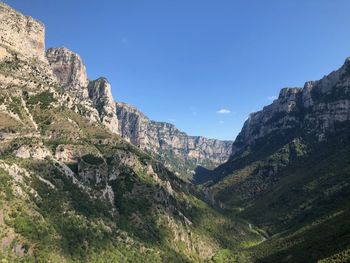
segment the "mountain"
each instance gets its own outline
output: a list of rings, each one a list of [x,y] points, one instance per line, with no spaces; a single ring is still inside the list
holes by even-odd
[[[66,48],[51,48],[46,51],[46,56],[52,70],[57,79],[60,86],[67,92],[73,96],[79,105],[84,105],[84,111],[88,110],[91,118],[101,121],[112,133],[119,134],[125,139],[143,150],[147,151],[162,162],[184,180],[191,180],[196,169],[212,169],[227,160],[231,152],[232,145],[232,141],[222,141],[196,136],[190,136],[180,131],[173,124],[151,121],[142,113],[135,108],[125,103],[115,102],[111,92],[111,87],[107,79],[102,77],[91,82],[88,78],[84,64],[80,56]]]
[[[146,151],[157,154],[162,162],[168,167],[176,172],[181,178],[192,180],[192,176],[195,170],[201,167],[208,169],[212,169],[218,165],[223,163],[228,160],[231,152],[232,145],[232,141],[222,141],[213,139],[209,139],[199,136],[189,136],[185,133],[178,130],[173,124],[162,122],[156,122],[149,119],[141,112],[134,107],[125,103],[117,102],[116,106],[120,129],[120,135],[128,141]]]
[[[107,79],[89,80],[81,57],[66,48],[52,48],[45,50],[45,29],[42,23],[18,12],[5,4],[0,4],[0,262],[233,262],[246,263],[265,262],[350,262],[350,59],[339,69],[318,81],[307,82],[303,88],[284,88],[272,104],[251,115],[233,143],[188,136],[170,124],[151,121],[135,108],[125,103],[115,102]]]
[[[97,118],[113,133],[118,134],[118,120],[115,113],[114,101],[112,96],[110,84],[108,82],[104,77],[93,81],[89,81],[85,67],[79,55],[65,48],[51,48],[46,51],[46,56],[52,70],[58,81],[58,82],[63,89],[73,95],[77,102],[90,110],[91,118]]]
[[[216,168],[204,182],[207,198],[239,216],[253,223],[267,233],[268,240],[246,252],[259,262],[319,262],[345,262],[349,262],[350,240],[349,200],[350,189],[350,61],[348,57],[342,67],[317,81],[309,81],[301,88],[285,88],[281,90],[278,99],[258,112],[251,114],[233,144],[232,154],[227,162]]]
[[[212,169],[227,160],[231,152],[232,145],[232,141],[223,141],[196,136],[190,136],[180,131],[172,124],[157,122],[149,120],[146,116],[135,108],[128,104],[114,101],[111,91],[111,87],[107,79],[102,77],[93,81],[89,81],[84,64],[80,56],[66,48],[51,48],[46,51],[46,57],[59,84],[66,92],[72,95],[79,105],[84,105],[84,111],[88,111],[91,119],[99,120],[112,132],[120,135],[129,142],[153,155],[161,161],[170,169],[183,179],[187,180],[191,180],[196,169]]]
[[[44,49],[45,28],[43,24],[14,10],[5,4],[0,3],[0,223],[0,262],[219,262],[229,252],[237,249],[236,260],[247,258],[238,249],[262,242],[263,237],[259,230],[245,221],[222,213],[202,200],[201,194],[196,188],[182,180],[150,154],[124,140],[119,134],[119,124],[110,85],[105,78],[89,81],[84,66],[80,57],[66,48]]]

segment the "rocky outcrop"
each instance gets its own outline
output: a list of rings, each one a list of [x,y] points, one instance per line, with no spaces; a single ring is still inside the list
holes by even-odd
[[[27,57],[33,57],[37,58],[41,60],[45,60],[44,56],[45,52],[45,28],[43,24],[37,20],[30,17],[24,15],[16,11],[5,4],[0,2],[0,43],[3,47],[8,48],[15,52]],[[0,53],[4,53],[3,49]]]
[[[348,58],[340,69],[329,74],[318,81],[312,81],[306,82],[303,88],[285,88],[281,90],[278,98],[272,104],[265,107],[262,110],[250,115],[233,145],[233,156],[247,146],[253,143],[258,139],[266,136],[275,131],[281,131],[289,129],[297,129],[305,131],[307,133],[312,133],[321,141],[327,132],[331,132],[334,128],[337,122],[350,121],[350,58]]]
[[[103,78],[100,78],[96,80],[89,83],[88,88],[89,96],[98,112],[100,117],[100,121],[110,130],[115,133],[118,133],[118,120],[116,114],[115,102],[114,102],[111,90],[111,87],[107,79]]]
[[[85,100],[89,97],[87,87],[89,83],[85,67],[80,56],[66,48],[51,48],[46,51],[46,56],[48,60],[53,72],[56,76],[59,82],[65,90],[67,90],[76,96],[81,100]]]
[[[189,136],[185,133],[180,131],[173,125],[169,123],[151,121],[142,113],[134,107],[125,103],[118,102],[116,105],[121,136],[142,149],[162,154],[160,153],[167,151],[182,159],[200,162],[208,159],[217,164],[225,162],[228,158],[231,152],[232,141],[222,141],[213,139],[209,139],[199,136]]]
[[[89,81],[84,64],[80,56],[66,48],[51,48],[47,50],[46,55],[53,72],[57,78],[58,81],[62,87],[76,98],[76,102],[83,105],[91,110],[92,109],[102,124],[108,128],[112,132],[116,134],[118,133],[118,121],[117,119],[110,85],[104,77],[93,81]]]
[[[50,158],[51,156],[51,154],[49,150],[45,147],[41,145],[22,145],[20,148],[14,151],[14,155],[19,158],[29,159],[28,158],[39,160],[43,160],[46,158]]]
[[[42,23],[32,18],[19,13],[0,1],[0,82],[3,89],[14,85],[23,86],[23,89],[34,90],[38,88],[38,82],[41,84],[39,88],[41,89],[45,86],[50,86],[55,82],[55,78],[50,68],[45,57],[45,28]]]

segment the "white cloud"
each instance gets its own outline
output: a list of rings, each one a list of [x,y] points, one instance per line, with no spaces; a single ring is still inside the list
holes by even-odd
[[[277,96],[270,96],[266,99],[270,100],[274,100],[277,99]]]
[[[223,108],[219,110],[216,112],[219,114],[229,114],[232,112],[230,110]]]

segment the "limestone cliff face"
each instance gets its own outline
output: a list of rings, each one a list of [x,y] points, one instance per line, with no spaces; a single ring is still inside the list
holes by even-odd
[[[189,136],[185,133],[180,131],[173,125],[169,123],[151,121],[141,112],[132,106],[125,103],[118,102],[116,105],[119,122],[121,136],[142,149],[149,150],[158,153],[162,153],[163,151],[167,151],[182,159],[189,160],[195,160],[197,163],[207,159],[212,161],[213,163],[218,164],[225,162],[228,158],[231,152],[232,141],[223,141],[196,136]]]
[[[103,78],[98,79],[90,82],[88,86],[89,97],[92,101],[99,114],[101,122],[110,130],[115,133],[118,133],[118,120],[116,115],[116,111],[115,104],[111,91],[111,87],[107,79]]]
[[[51,48],[46,51],[46,56],[49,62],[51,67],[59,82],[64,88],[72,93],[82,100],[89,98],[87,87],[89,83],[85,67],[80,56],[73,52],[65,48]]]
[[[110,83],[104,78],[100,78],[94,81],[89,81],[84,63],[79,55],[66,48],[51,48],[46,51],[46,56],[49,62],[50,66],[58,81],[63,88],[69,92],[75,97],[77,102],[92,110],[94,116],[95,116],[112,132],[118,134],[118,120],[117,120]]]
[[[340,69],[329,74],[318,81],[312,81],[306,82],[303,88],[285,88],[281,90],[278,98],[272,104],[265,107],[261,111],[251,114],[249,118],[245,123],[241,131],[233,145],[233,155],[257,140],[275,131],[282,131],[288,129],[301,129],[308,133],[313,133],[317,136],[319,140],[322,140],[327,132],[331,132],[337,123],[350,120],[350,58],[348,58]]]
[[[120,133],[123,137],[141,148],[157,153],[162,151],[166,151],[170,154],[185,160],[193,160],[197,162],[208,160],[216,165],[225,162],[230,154],[232,142],[208,139],[201,137],[190,136],[180,131],[172,124],[151,121],[139,111],[131,106],[123,103],[118,103],[115,105],[111,91],[111,86],[105,78],[101,78],[89,82],[85,67],[80,56],[65,48],[52,48],[47,50],[46,55],[53,72],[64,89],[74,95],[78,102],[94,110],[92,115],[97,116],[102,123],[113,133]]]
[[[29,57],[33,57],[37,58],[41,60],[45,60],[45,28],[43,24],[37,20],[30,17],[24,15],[16,11],[5,4],[0,2],[0,40],[1,46],[8,48],[24,56]]]

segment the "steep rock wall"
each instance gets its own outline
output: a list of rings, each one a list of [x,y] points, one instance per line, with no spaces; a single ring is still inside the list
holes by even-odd
[[[158,153],[162,151],[169,151],[181,158],[187,160],[191,159],[199,162],[202,160],[208,159],[217,164],[225,162],[228,158],[231,152],[232,141],[222,141],[213,139],[209,139],[199,136],[189,136],[185,133],[180,131],[173,125],[169,123],[151,121],[141,112],[134,107],[125,103],[116,102],[117,111],[120,127],[120,135],[125,138],[135,145],[140,147],[142,149],[149,150]]]
[[[16,11],[5,4],[0,2],[0,44],[3,46],[21,54],[27,57],[33,57],[37,58],[41,60],[45,60],[45,28],[43,24],[37,20],[32,18],[33,17],[26,16]]]

